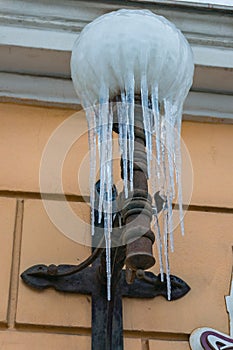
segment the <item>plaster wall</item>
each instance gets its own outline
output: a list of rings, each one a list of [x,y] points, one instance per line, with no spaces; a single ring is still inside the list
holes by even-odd
[[[13,350],[46,349],[59,350],[64,348],[86,350],[90,350],[91,320],[91,299],[87,296],[62,294],[51,290],[42,292],[34,291],[23,284],[18,275],[28,267],[40,263],[50,264],[69,263],[74,264],[86,258],[90,252],[89,248],[66,237],[51,221],[46,212],[40,196],[39,176],[40,162],[44,148],[54,131],[74,114],[74,110],[0,103],[0,158],[1,162],[0,181],[0,260],[1,267],[0,282],[0,350]],[[233,166],[232,159],[233,137],[233,126],[219,123],[205,123],[184,121],[182,131],[182,136],[191,158],[194,178],[191,202],[185,217],[186,236],[182,238],[178,228],[175,233],[175,253],[171,255],[172,272],[186,281],[192,288],[189,294],[182,299],[172,302],[168,302],[160,297],[153,300],[124,300],[125,350],[189,350],[188,339],[194,328],[206,326],[215,328],[224,333],[229,333],[229,325],[224,296],[229,294],[232,266],[233,189],[232,184]],[[73,127],[77,131],[78,139],[70,148],[65,159],[62,174],[64,190],[68,203],[87,228],[85,234],[89,233],[88,179],[89,169],[87,154],[88,148],[85,117],[82,111],[77,113],[76,121]],[[48,176],[48,200],[58,202],[62,200],[52,178]],[[116,176],[119,180],[119,169],[117,159],[114,164]],[[152,271],[158,273],[157,263]],[[84,230],[80,225],[76,232]]]

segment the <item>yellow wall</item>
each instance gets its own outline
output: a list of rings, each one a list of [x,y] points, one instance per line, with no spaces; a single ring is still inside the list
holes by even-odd
[[[89,296],[65,294],[49,290],[42,292],[35,291],[25,286],[18,275],[31,265],[41,263],[68,263],[75,264],[89,255],[90,249],[72,241],[59,232],[50,220],[43,206],[39,192],[39,168],[43,149],[55,129],[64,121],[74,114],[74,110],[36,107],[1,103],[0,108],[0,158],[1,162],[0,185],[0,350],[11,350],[71,349],[90,350],[91,301]],[[191,292],[182,299],[170,303],[160,297],[153,300],[124,300],[125,350],[184,350],[189,349],[188,338],[194,328],[206,326],[228,333],[228,316],[226,312],[224,296],[229,294],[232,265],[233,189],[232,185],[233,165],[232,159],[233,139],[233,125],[183,122],[182,136],[191,156],[194,176],[193,192],[190,209],[185,216],[186,236],[182,238],[179,231],[175,232],[175,252],[171,257],[172,272],[186,281],[192,288]],[[89,209],[82,196],[88,195],[88,161],[84,159],[88,148],[85,118],[83,112],[77,113],[79,139],[72,147],[64,163],[63,176],[64,191],[72,208],[84,222],[89,222]],[[48,185],[51,201],[60,200],[52,180],[48,179]],[[77,183],[78,172],[82,183],[81,188]],[[158,274],[157,263],[153,271]]]

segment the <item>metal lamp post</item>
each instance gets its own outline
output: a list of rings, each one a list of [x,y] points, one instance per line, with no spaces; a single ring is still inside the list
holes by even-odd
[[[92,350],[123,350],[122,297],[135,298],[152,298],[161,295],[170,300],[175,300],[185,295],[191,289],[184,281],[170,274],[167,264],[167,273],[158,276],[146,271],[156,263],[151,249],[156,238],[150,224],[159,213],[163,212],[167,229],[164,236],[167,250],[169,240],[168,229],[172,206],[173,187],[171,157],[164,151],[163,140],[171,151],[176,142],[173,131],[168,124],[173,123],[173,128],[179,131],[182,113],[182,102],[187,94],[192,81],[193,65],[190,48],[180,32],[168,21],[147,11],[131,11],[123,10],[101,17],[85,28],[74,48],[71,67],[74,84],[83,104],[86,109],[91,135],[99,138],[101,170],[102,178],[93,186],[95,179],[95,168],[92,168],[91,202],[92,208],[93,249],[90,257],[79,265],[38,265],[30,267],[21,276],[24,282],[31,287],[38,289],[54,288],[58,291],[92,295]],[[105,142],[105,135],[111,148],[113,131],[118,133],[121,150],[121,173],[125,189],[118,195],[116,187],[114,186],[110,150],[106,150],[106,158],[101,153],[106,149],[100,145]],[[161,189],[151,194],[148,189],[148,182],[153,171],[150,165],[152,154],[153,136],[150,128],[153,128],[155,136],[161,140],[155,142],[157,149],[157,160],[161,149],[160,159],[164,162],[165,181],[160,180]],[[113,29],[112,37],[105,39],[102,35],[110,23]],[[145,27],[140,27],[143,37],[137,38],[137,27],[145,23]],[[92,151],[92,161],[96,151],[95,143],[90,140]],[[133,39],[129,43],[132,47],[127,47],[127,36],[129,32]],[[111,52],[110,41],[117,51]],[[152,29],[157,29],[154,41]],[[143,46],[151,48],[143,51]],[[117,204],[113,213],[113,203]],[[179,170],[176,175],[179,181]],[[90,57],[86,53],[91,50]],[[102,42],[96,42],[98,37]],[[160,46],[164,43],[165,48]]]

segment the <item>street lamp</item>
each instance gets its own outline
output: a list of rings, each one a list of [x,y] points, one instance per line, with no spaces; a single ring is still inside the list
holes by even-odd
[[[22,275],[24,282],[38,290],[53,286],[56,290],[92,295],[92,350],[123,350],[122,297],[152,298],[161,294],[169,300],[180,298],[191,289],[186,283],[177,277],[170,275],[169,260],[169,249],[173,250],[173,232],[174,228],[172,207],[174,199],[178,198],[181,231],[184,232],[183,225],[181,175],[180,135],[183,103],[191,86],[194,68],[191,48],[182,33],[168,20],[147,10],[120,10],[99,17],[84,28],[74,45],[71,61],[71,73],[75,89],[86,112],[89,131],[90,159],[90,196],[93,251],[91,256],[78,266],[58,265],[36,265],[26,270]],[[112,165],[113,131],[118,133],[121,156],[121,174],[124,186],[123,191],[118,195],[114,182],[114,177]],[[156,277],[153,273],[144,271],[153,266],[155,262],[151,247],[156,239],[160,265],[160,275]],[[100,179],[96,184],[96,155],[99,150]],[[159,224],[159,215],[161,211],[163,220],[163,230]]]

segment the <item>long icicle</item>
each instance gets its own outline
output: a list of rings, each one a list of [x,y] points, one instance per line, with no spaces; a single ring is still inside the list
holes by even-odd
[[[107,134],[107,161],[106,165],[107,183],[106,181],[107,186],[106,195],[107,195],[105,212],[106,216],[106,228],[105,226],[106,231],[105,235],[106,245],[106,261],[107,283],[107,300],[111,300],[111,244],[112,222],[112,191],[113,187],[112,174],[112,135],[113,121],[112,102],[109,105],[109,112],[108,117],[109,115]]]
[[[90,195],[91,217],[91,231],[92,237],[94,234],[95,227],[94,224],[95,218],[94,214],[95,208],[95,191],[96,169],[96,118],[94,110],[90,107],[86,112],[88,116],[88,122],[89,126],[88,135],[90,154],[90,175],[89,179],[90,191]]]
[[[107,285],[107,300],[111,300],[111,243],[112,221],[112,138],[113,116],[112,110],[110,107],[109,99],[108,90],[103,88],[101,92],[101,102],[99,108],[99,117],[98,140],[99,149],[100,165],[100,184],[99,207],[99,223],[103,216],[104,224],[104,232],[106,247],[106,263]]]
[[[159,265],[160,271],[161,281],[164,281],[164,267],[162,255],[163,251],[163,246],[161,233],[158,216],[157,204],[154,197],[156,192],[158,192],[160,188],[160,171],[159,167],[160,163],[160,116],[158,102],[158,90],[154,89],[152,92],[151,97],[152,111],[151,109],[152,118],[153,122],[151,123],[152,127],[152,153],[153,153],[151,169],[151,176],[150,181],[153,197],[152,196],[153,204],[153,226],[155,231],[155,235],[158,255],[159,259]]]
[[[176,173],[176,177],[178,192],[178,203],[179,209],[180,227],[182,235],[183,237],[185,233],[183,218],[183,204],[182,185],[181,172],[182,164],[181,151],[180,140],[181,134],[182,114],[182,110],[177,108],[176,128],[175,131],[176,132],[175,137],[175,153]]]
[[[150,169],[152,154],[152,148],[151,129],[150,120],[148,110],[148,88],[147,84],[146,75],[143,75],[141,79],[141,100],[142,104],[143,120],[145,136],[146,141],[147,157],[147,168],[148,178],[150,178]]]
[[[161,131],[160,128],[160,123],[161,125],[160,116],[159,106],[158,97],[158,86],[154,86],[156,87],[154,88],[151,95],[152,109],[154,117],[154,130],[156,141],[156,153],[157,167],[157,171],[158,181],[160,178],[160,161],[161,157],[160,150],[160,141],[161,143],[160,136]]]
[[[123,176],[124,186],[125,198],[128,198],[128,139],[127,141],[128,135],[128,130],[129,126],[128,113],[126,99],[125,93],[123,91],[121,94],[121,113],[123,113],[119,116],[118,114],[118,120],[121,119],[122,123],[122,149],[121,149],[123,168]]]
[[[161,119],[161,162],[163,166],[163,178],[161,191],[161,195],[164,201],[163,210],[163,235],[164,245],[165,265],[166,269],[167,287],[167,292],[168,300],[170,300],[171,294],[170,268],[169,265],[169,247],[168,224],[168,211],[169,189],[169,180],[168,157],[168,151],[166,142],[166,138],[168,126],[166,122],[165,107],[166,102],[163,101],[164,110],[164,114]]]
[[[166,202],[164,203],[165,205],[163,218],[164,220],[164,240],[165,260],[166,268],[167,286],[167,296],[168,300],[171,300],[171,285],[170,274],[169,255],[169,245],[168,226],[168,215],[167,208],[167,204]]]
[[[133,167],[134,147],[134,105],[135,107],[134,98],[134,78],[132,74],[128,79],[128,83],[126,87],[126,99],[127,103],[128,119],[129,125],[128,130],[129,136],[128,134],[129,146],[128,158],[129,162],[129,175],[130,191],[133,191]]]
[[[166,133],[165,137],[167,153],[167,168],[168,166],[166,177],[167,175],[167,190],[168,220],[168,230],[169,234],[171,251],[173,252],[174,250],[173,227],[173,221],[172,202],[174,198],[174,165],[173,161],[174,141],[174,126],[173,128],[174,119],[172,113],[172,107],[169,101],[165,100],[164,103],[164,114],[166,126]]]
[[[103,206],[104,196],[106,189],[106,168],[105,163],[106,165],[107,151],[106,143],[107,137],[107,130],[108,116],[106,110],[107,105],[106,98],[105,98],[100,102],[99,111],[99,119],[98,140],[99,151],[100,165],[100,185],[99,206],[98,210],[99,214],[98,217],[100,224],[102,217],[102,210]]]

